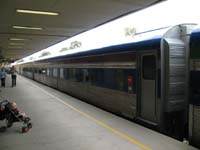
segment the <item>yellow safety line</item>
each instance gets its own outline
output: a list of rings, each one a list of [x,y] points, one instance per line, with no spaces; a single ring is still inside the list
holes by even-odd
[[[32,85],[38,87],[36,88],[40,88],[43,92],[52,97],[56,99],[61,103],[67,106],[77,112],[89,119],[101,126],[112,132],[117,135],[136,145],[142,148],[144,149],[142,150],[152,150],[152,149],[145,145],[139,142],[127,135],[111,127],[89,115],[79,110],[66,102],[59,98],[49,93],[45,90],[38,86],[32,83],[31,83]]]

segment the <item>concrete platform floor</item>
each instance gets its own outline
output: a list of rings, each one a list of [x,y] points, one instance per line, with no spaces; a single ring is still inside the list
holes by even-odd
[[[199,150],[195,148],[171,138],[146,128],[127,120],[97,108],[58,91],[55,90],[23,77],[18,75],[17,80],[17,86],[12,89],[9,76],[6,82],[7,86],[5,88],[1,88],[0,99],[6,99],[17,102],[19,108],[32,118],[33,125],[33,129],[29,132],[25,134],[19,133],[23,124],[17,123],[5,133],[0,133],[0,150]],[[0,122],[0,126],[4,124],[4,122]]]

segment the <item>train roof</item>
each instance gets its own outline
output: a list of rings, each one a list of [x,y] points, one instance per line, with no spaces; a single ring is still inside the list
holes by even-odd
[[[51,58],[43,59],[44,60],[39,60],[39,62],[44,61],[51,61],[62,59],[73,58],[85,56],[99,55],[103,54],[116,53],[133,51],[148,50],[156,50],[160,49],[160,42],[163,36],[169,29],[169,27],[166,27],[162,28],[140,33],[134,36],[132,42],[123,44],[115,45],[110,46],[101,48],[94,49],[82,51],[70,54],[68,54]]]
[[[126,52],[132,51],[147,50],[159,49],[160,47],[160,42],[161,38],[157,38],[157,39],[148,40],[140,42],[135,43],[131,43],[118,45],[112,46],[96,49],[91,49],[93,50],[79,52],[72,54],[65,55],[63,56],[59,56],[48,59],[45,59],[48,60],[48,61],[51,60],[66,58],[74,58],[78,57],[89,56],[105,54],[115,53]],[[42,60],[40,61],[46,61],[44,60]]]

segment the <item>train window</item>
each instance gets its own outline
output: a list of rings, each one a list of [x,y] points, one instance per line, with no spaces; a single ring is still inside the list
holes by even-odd
[[[114,69],[104,69],[104,78],[105,76],[104,80],[105,78],[104,82],[106,87],[108,88],[115,89],[115,78],[114,80],[115,74]]]
[[[47,68],[47,76],[50,76],[50,70],[51,69]]]
[[[60,68],[60,78],[64,79],[64,68]]]
[[[64,79],[66,79],[67,81],[68,77],[68,70],[69,69],[65,68],[63,70]]]
[[[125,81],[124,79],[125,88],[124,88],[126,92],[132,93],[136,93],[136,84],[137,78],[136,80],[137,76],[137,71],[134,69],[126,69],[124,70],[125,76]]]
[[[47,73],[47,69],[46,68],[42,68],[41,70],[41,74],[46,75]]]
[[[53,68],[53,77],[58,77],[58,68]]]
[[[77,79],[76,78],[76,72],[75,68],[69,68],[68,71],[68,79],[73,80]]]
[[[96,75],[97,77],[96,73],[97,75],[97,69],[89,69],[89,72],[88,81],[91,82],[94,86],[96,82]]]
[[[55,68],[49,68],[49,76],[52,77],[53,77],[53,69]]]
[[[38,69],[39,74],[41,74],[42,70],[43,69],[39,68]]]
[[[150,55],[146,56],[143,56],[142,65],[142,70],[143,78],[149,80],[155,80],[156,74],[156,59],[155,55]]]
[[[52,77],[53,73],[52,68],[47,68],[47,76]]]
[[[111,69],[93,68],[89,69],[85,68],[84,69],[80,68],[59,68],[59,71],[58,68],[48,68],[47,71],[47,75],[55,77],[59,77],[64,79],[69,80],[80,82],[90,82],[92,85],[102,87],[118,90],[123,91],[128,91],[128,81],[127,76],[129,76],[129,75],[133,77],[135,76],[134,70],[120,69]],[[131,92],[135,92],[135,84],[132,84]],[[51,74],[52,72],[52,76]]]
[[[115,81],[116,84],[116,89],[119,90],[124,90],[124,70],[120,69],[117,69],[115,72],[115,77],[114,75],[116,82]]]
[[[83,80],[83,74],[82,69],[76,69],[75,73],[76,72],[75,76],[76,78],[77,83],[78,82],[82,82]]]
[[[83,75],[83,82],[88,82],[89,80],[89,74],[88,69],[82,69]]]
[[[60,68],[57,68],[58,73],[58,77],[60,77]]]
[[[96,72],[96,85],[99,86],[103,87],[104,85],[104,69],[97,69]]]
[[[34,72],[37,73],[38,73],[38,69],[36,68],[34,68]]]

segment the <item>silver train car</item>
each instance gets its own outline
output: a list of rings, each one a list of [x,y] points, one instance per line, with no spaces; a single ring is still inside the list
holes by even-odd
[[[106,110],[127,118],[180,140],[188,136],[189,112],[189,105],[190,67],[189,63],[190,51],[189,44],[191,34],[196,25],[194,24],[182,24],[174,26],[146,32],[135,36],[136,41],[131,43],[124,44],[95,49],[57,57],[19,65],[17,66],[19,73],[27,77],[69,94],[82,100]]]

